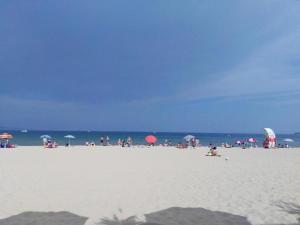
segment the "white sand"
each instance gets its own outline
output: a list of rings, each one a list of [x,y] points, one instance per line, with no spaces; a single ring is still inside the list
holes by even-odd
[[[227,212],[247,217],[252,224],[296,223],[297,215],[292,215],[275,206],[281,201],[300,205],[300,149],[278,150],[248,149],[224,149],[219,153],[229,158],[221,157],[206,157],[207,147],[195,150],[180,150],[173,148],[156,147],[152,148],[135,148],[105,147],[77,147],[67,148],[63,147],[53,150],[46,150],[41,147],[20,147],[13,150],[0,150],[0,219],[26,211],[58,211],[65,210],[84,216],[90,217],[88,224],[92,224],[100,218],[106,216],[110,217],[120,209],[123,211],[122,216],[141,215],[170,207],[199,207]]]

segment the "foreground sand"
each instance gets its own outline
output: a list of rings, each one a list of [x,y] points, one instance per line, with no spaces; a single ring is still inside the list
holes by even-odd
[[[300,149],[276,150],[250,149],[246,150],[236,149],[225,149],[219,150],[223,157],[206,157],[207,148],[200,148],[196,150],[180,150],[173,148],[157,147],[153,148],[141,147],[130,148],[110,147],[75,147],[67,148],[63,147],[53,150],[46,150],[41,147],[19,147],[15,150],[0,150],[0,219],[26,211],[59,211],[66,210],[80,215],[89,217],[87,224],[93,224],[103,217],[110,217],[115,213],[122,211],[120,217],[137,215],[141,218],[144,214],[172,207],[200,207],[211,210],[217,210],[247,217],[252,224],[263,224],[296,223],[297,215],[291,214],[279,207],[291,203],[300,205]]]

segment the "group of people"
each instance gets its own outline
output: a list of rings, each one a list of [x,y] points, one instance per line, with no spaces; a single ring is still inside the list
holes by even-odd
[[[188,141],[180,142],[177,144],[176,145],[171,142],[170,140],[166,139],[165,140],[163,144],[160,144],[160,146],[174,146],[178,148],[184,148],[193,147],[193,148],[201,146],[200,141],[198,138],[195,138]],[[127,147],[131,147],[133,144],[133,140],[129,135],[129,137],[121,139],[121,138],[118,139],[116,143],[118,146]],[[110,144],[110,139],[107,135],[104,139],[104,137],[100,137],[100,146],[109,146]],[[86,141],[85,144],[87,146],[96,146],[96,143],[93,141]],[[154,147],[154,144],[150,144],[148,145],[153,145]]]
[[[0,148],[15,148],[15,145],[5,140],[6,141],[1,141],[0,144]]]
[[[195,147],[199,147],[201,146],[200,141],[198,138],[192,138],[188,140],[184,140],[186,141],[184,143],[180,142],[176,145],[176,147],[182,149],[190,147],[197,148]],[[169,146],[171,146],[170,144]]]
[[[110,145],[110,139],[107,135],[105,138],[103,137],[100,138],[100,144],[101,146],[105,146]]]
[[[133,145],[133,141],[131,137],[129,137],[125,140],[126,139],[121,139],[119,138],[117,142],[117,145],[124,147],[131,147]]]
[[[197,138],[193,138],[189,141],[187,141],[187,144],[195,148],[196,147],[200,147],[200,140]]]
[[[43,139],[43,146],[46,148],[57,148],[58,147],[58,143],[57,145],[56,141],[50,139],[44,138]]]
[[[96,145],[94,141],[86,141],[85,144],[87,146],[96,146]]]
[[[277,146],[277,148],[289,148],[289,146],[286,142],[286,144],[280,144],[280,142]]]
[[[198,138],[191,138],[193,139],[182,141],[184,142],[179,142],[178,144],[174,145],[170,140],[166,139],[164,141],[160,146],[174,146],[180,149],[191,147],[196,148],[194,147],[199,147],[201,146],[200,141]],[[119,138],[116,143],[116,145],[124,147],[131,147],[133,144],[133,140],[130,136],[128,137],[123,139]],[[58,147],[58,144],[53,140],[45,138],[43,138],[43,146],[46,148],[54,148]],[[244,142],[239,142],[241,143],[236,143],[236,145],[231,145],[227,143],[223,143],[219,146],[229,148],[236,146],[238,146],[244,148],[250,147],[250,144],[249,146]],[[111,145],[109,136],[104,137],[102,136],[99,141],[100,146],[107,146]],[[1,148],[10,148],[15,146],[7,142],[1,142],[0,145]],[[215,147],[210,143],[208,147],[210,148],[210,152],[213,156],[214,155],[216,151],[216,147]],[[85,144],[87,146],[96,146],[96,143],[93,141],[86,141]],[[277,147],[280,148],[289,148],[288,144],[278,144]],[[253,146],[252,144],[251,147],[257,147],[256,142]],[[70,146],[67,142],[66,147]]]
[[[126,138],[128,139],[123,139],[119,138],[116,144],[119,146],[126,147],[131,147],[133,145],[133,141],[131,137]],[[100,137],[100,141],[99,142],[100,146],[109,146],[110,144],[110,140],[109,136],[104,137]],[[86,141],[85,144],[87,146],[96,146],[96,143],[93,141]]]

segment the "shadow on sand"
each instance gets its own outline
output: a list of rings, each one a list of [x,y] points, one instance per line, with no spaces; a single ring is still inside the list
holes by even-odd
[[[174,207],[155,212],[149,214],[145,214],[145,221],[139,221],[134,215],[125,219],[120,219],[115,215],[111,218],[104,217],[100,220],[99,225],[251,225],[246,217],[218,211],[212,211],[201,208],[187,208]],[[83,225],[87,222],[87,217],[83,217],[67,212],[24,212],[24,213],[0,220],[0,225]],[[300,216],[300,206],[293,203],[281,202],[274,204],[282,210],[291,214]],[[298,218],[299,223],[296,225],[300,225],[300,218]]]
[[[138,222],[135,217],[130,217],[121,221],[116,215],[111,219],[107,218],[103,218],[99,223],[99,225],[161,225],[251,225],[246,217],[231,214],[223,212],[216,211],[212,211],[201,208],[184,208],[175,207],[149,214],[145,214],[146,222]]]
[[[25,212],[2,220],[0,220],[0,225],[84,225],[88,218],[79,216],[68,212]]]
[[[298,217],[298,223],[296,224],[288,224],[291,225],[300,225],[300,205],[298,205],[294,203],[282,201],[278,201],[280,202],[275,203],[275,207],[276,206],[282,211],[284,211],[288,213],[293,215],[297,215]],[[283,224],[275,224],[278,225],[285,225]],[[272,224],[267,224],[270,225]]]
[[[111,219],[107,218],[103,218],[99,223],[99,225],[251,225],[247,218],[241,216],[223,212],[216,211],[212,211],[201,208],[184,208],[175,207],[149,214],[145,214],[146,222],[140,222],[135,219],[137,218],[133,216],[123,220],[120,220],[116,215]],[[300,225],[300,206],[296,204],[281,201],[275,204],[279,209],[288,213],[299,216],[297,224],[271,224],[274,225]]]

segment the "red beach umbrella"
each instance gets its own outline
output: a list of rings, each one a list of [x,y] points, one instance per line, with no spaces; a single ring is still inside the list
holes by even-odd
[[[153,135],[149,135],[145,137],[146,142],[150,144],[153,144],[157,142],[157,138]]]

